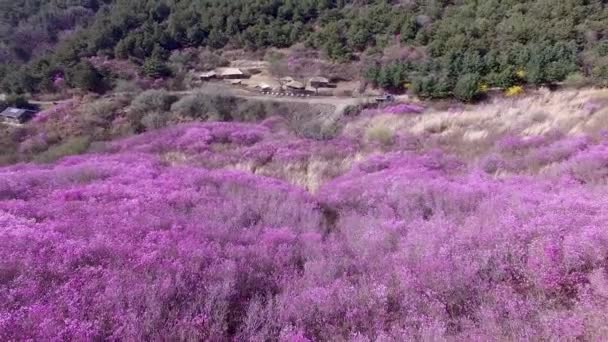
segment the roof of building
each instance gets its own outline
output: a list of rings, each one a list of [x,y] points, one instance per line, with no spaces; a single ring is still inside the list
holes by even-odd
[[[26,114],[30,113],[34,113],[34,111],[26,109],[15,108],[13,107],[9,107],[0,113],[0,116],[15,119],[19,119],[25,115]]]
[[[305,87],[306,86],[302,83],[297,81],[292,81],[286,84],[286,86],[290,88],[297,89],[304,89]]]
[[[270,89],[273,87],[266,83],[261,83],[257,85],[258,88],[263,89]]]
[[[212,70],[213,71],[209,71],[203,72],[198,74],[199,77],[204,78],[209,78],[214,77],[218,74],[216,72]]]
[[[329,83],[329,79],[319,76],[315,76],[317,77],[312,77],[310,80],[310,82],[323,83]]]
[[[220,68],[219,70],[218,68],[217,74],[221,76],[227,76],[240,75],[244,75],[243,71],[241,69],[237,68]]]

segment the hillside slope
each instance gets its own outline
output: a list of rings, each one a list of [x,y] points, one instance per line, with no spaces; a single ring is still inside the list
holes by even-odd
[[[300,42],[321,52],[326,58],[339,62],[364,59],[368,68],[363,75],[370,81],[385,88],[403,90],[405,86],[423,96],[434,97],[457,96],[469,101],[479,88],[560,82],[604,84],[608,76],[608,9],[602,0],[579,1],[521,0],[489,0],[460,2],[375,0],[371,1],[288,0],[224,1],[211,0],[199,1],[160,2],[117,0],[105,5],[87,29],[80,31],[57,52],[21,70],[4,70],[0,75],[4,79],[3,88],[8,91],[44,91],[50,84],[44,80],[57,74],[66,73],[85,56],[101,54],[119,58],[131,58],[155,70],[177,49],[205,46],[214,49],[242,48],[252,50],[274,47],[283,48]]]
[[[103,1],[89,0],[76,0],[26,1],[0,0],[0,63],[26,62],[43,55],[51,50],[55,44],[71,34],[76,29],[88,26]]]
[[[415,138],[401,131],[391,141],[370,133],[359,141],[345,136],[324,142],[296,138],[285,131],[278,117],[259,124],[219,123],[193,123],[171,127],[108,144],[104,151],[65,159],[49,165],[23,164],[0,169],[0,303],[0,339],[5,340],[267,340],[300,341],[373,340],[600,340],[606,332],[608,233],[607,229],[608,140],[602,135],[545,135],[525,137],[516,133],[497,138],[495,146],[475,160],[461,159],[438,150],[421,148]],[[295,184],[310,186],[314,178],[319,187],[312,193]]]

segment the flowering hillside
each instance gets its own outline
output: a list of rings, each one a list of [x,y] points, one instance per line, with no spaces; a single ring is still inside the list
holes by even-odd
[[[20,164],[0,169],[0,340],[233,340],[242,341],[567,340],[601,340],[608,332],[608,229],[608,140],[600,135],[502,136],[485,154],[474,160],[411,144],[412,137],[396,136],[390,148],[348,134],[326,142],[294,137],[280,129],[280,120],[270,119],[259,124],[225,123],[194,123],[175,126],[114,142],[95,153],[65,158],[53,164]]]

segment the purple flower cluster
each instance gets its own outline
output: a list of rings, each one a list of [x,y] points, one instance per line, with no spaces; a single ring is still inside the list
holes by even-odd
[[[76,110],[78,103],[75,101],[66,101],[53,106],[46,110],[40,112],[34,117],[33,121],[37,123],[44,123],[51,119],[56,120],[60,120],[68,116]]]
[[[252,300],[262,299],[281,288],[298,274],[320,239],[319,229],[324,223],[318,203],[306,192],[275,180],[228,171],[214,172],[188,167],[168,168],[149,156],[141,154],[120,154],[114,156],[74,157],[47,168],[23,166],[3,170],[0,175],[0,255],[1,259],[0,316],[0,336],[2,340],[25,339],[156,339],[161,338],[218,339],[244,324]]]
[[[605,101],[592,100],[588,100],[582,105],[582,109],[589,115],[591,115],[595,113],[605,107]]]
[[[309,141],[271,130],[267,125],[212,123],[175,126],[113,143],[106,152],[66,158],[52,165],[21,164],[0,169],[0,340],[248,340],[258,341],[411,340],[602,340],[608,321],[608,209],[608,151],[606,141],[583,137],[505,138],[492,152],[492,165],[498,169],[519,158],[537,158],[542,163],[558,163],[560,173],[552,175],[516,175],[499,178],[435,149],[424,153],[396,152],[368,156],[312,194],[285,181],[231,170],[227,166],[235,162],[275,163],[286,168],[289,163],[315,158],[336,161],[356,156],[361,146],[342,137],[330,142]],[[173,152],[189,156],[188,163],[167,163],[163,156]]]
[[[112,149],[116,151],[134,151],[157,154],[162,153],[177,152],[184,153],[208,168],[218,168],[245,162],[250,162],[259,166],[273,162],[285,164],[307,161],[315,158],[328,159],[343,159],[356,153],[359,147],[358,142],[344,138],[339,138],[329,141],[319,141],[295,137],[284,132],[275,134],[266,124],[255,125],[250,124],[218,122],[216,123],[178,125],[147,134],[134,137],[113,144]]]
[[[384,107],[376,108],[367,108],[361,111],[361,116],[373,116],[381,114],[393,114],[397,115],[406,114],[420,114],[425,111],[425,107],[417,104],[409,103],[400,103],[393,105],[388,105]]]
[[[531,136],[527,137],[513,136],[508,136],[498,141],[492,153],[482,157],[479,163],[480,168],[490,174],[502,171],[510,173],[536,173],[543,170],[549,170],[551,174],[572,178],[584,183],[606,183],[608,174],[606,168],[608,164],[608,139],[602,136],[593,138],[586,135],[564,137],[559,134],[551,133],[544,136]]]
[[[52,82],[55,89],[61,89],[65,87],[65,79],[63,73],[56,73],[52,78]]]
[[[388,106],[382,109],[382,112],[394,114],[418,114],[422,113],[425,109],[423,106],[415,104],[407,103],[400,103],[400,104]]]

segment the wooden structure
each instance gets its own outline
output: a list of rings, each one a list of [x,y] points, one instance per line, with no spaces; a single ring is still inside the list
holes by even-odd
[[[0,112],[0,119],[7,123],[18,124],[22,124],[26,122],[32,118],[36,113],[36,112],[28,109],[24,109],[11,107],[7,107],[4,111]]]
[[[294,91],[297,92],[301,92],[305,90],[305,86],[303,83],[296,81],[292,81],[285,84],[285,88],[288,90]]]
[[[273,90],[272,89],[272,85],[271,87],[269,84],[264,83],[260,83],[255,87],[264,92]]]
[[[289,76],[284,77],[280,78],[279,82],[282,84],[287,84],[295,81],[293,77]]]
[[[241,69],[237,68],[221,68],[216,71],[216,73],[219,78],[226,79],[245,79],[249,77],[248,75],[244,73]]]
[[[198,74],[198,78],[202,81],[208,81],[217,78],[217,73],[214,71],[206,71],[208,72],[203,72]]]
[[[325,88],[329,87],[330,83],[330,82],[327,78],[318,76],[319,77],[314,77],[309,80],[309,83],[310,87],[317,89],[320,88]]]

